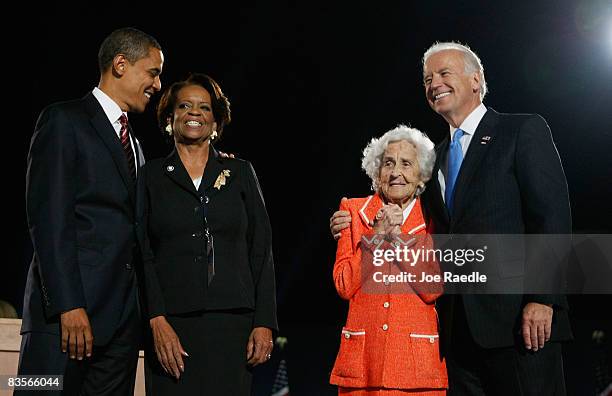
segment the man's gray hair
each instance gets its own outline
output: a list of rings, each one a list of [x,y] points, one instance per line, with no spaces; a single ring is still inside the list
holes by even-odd
[[[363,151],[362,168],[372,181],[372,189],[377,192],[380,186],[379,181],[380,172],[383,156],[389,144],[394,142],[405,141],[414,145],[416,149],[421,181],[426,182],[431,179],[436,156],[434,148],[434,143],[422,132],[415,128],[411,128],[404,125],[399,125],[395,128],[388,131],[379,138],[373,138]]]
[[[483,100],[488,91],[484,73],[484,69],[481,61],[474,51],[467,46],[456,42],[436,42],[424,53],[422,63],[424,72],[425,63],[431,55],[444,50],[457,50],[461,52],[463,56],[465,67],[465,73],[469,73],[478,72],[480,76],[480,99]]]

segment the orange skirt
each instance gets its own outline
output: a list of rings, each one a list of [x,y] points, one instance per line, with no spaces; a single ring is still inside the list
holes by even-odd
[[[446,396],[446,389],[411,389],[407,390],[380,388],[356,388],[338,387],[338,395],[345,396]]]

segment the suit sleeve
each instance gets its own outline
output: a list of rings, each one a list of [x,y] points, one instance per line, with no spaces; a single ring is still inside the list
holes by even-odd
[[[42,292],[46,307],[45,311],[48,318],[72,309],[86,306],[78,262],[76,232],[76,211],[77,177],[76,173],[78,157],[73,126],[66,113],[55,107],[51,107],[44,110],[40,116],[32,139],[28,159],[28,166],[26,180],[26,203],[29,229],[37,260]]]
[[[531,276],[536,278],[540,273],[547,277],[558,276],[563,266],[562,261],[568,257],[571,241],[569,237],[571,233],[571,215],[567,183],[558,152],[554,144],[551,132],[545,120],[537,114],[529,118],[521,127],[517,141],[516,166],[517,178],[519,183],[523,208],[526,234],[548,234],[567,235],[567,238],[547,238],[543,239],[545,243],[534,248],[530,260],[530,268],[535,270]],[[526,302],[537,302],[545,304],[552,304],[562,307],[567,307],[566,299],[562,296],[554,295],[525,295]]]
[[[341,231],[341,236],[338,242],[335,263],[333,269],[333,278],[336,289],[340,297],[346,300],[350,300],[361,287],[361,269],[362,253],[361,248],[353,249],[353,222],[359,221],[356,214],[349,209],[348,201],[341,201],[339,211],[350,211],[351,215],[351,225]]]
[[[270,221],[266,210],[262,192],[255,172],[251,164],[246,162],[245,176],[246,186],[246,201],[248,217],[248,235],[250,263],[255,287],[255,308],[254,327],[266,327],[274,330],[278,330],[276,311],[276,298],[275,275],[272,246],[272,233]]]
[[[526,121],[522,127],[518,137],[516,162],[518,180],[520,187],[525,214],[526,233],[535,234],[571,234],[571,216],[567,183],[558,152],[554,144],[551,132],[546,122],[542,117],[535,115]]]
[[[143,227],[144,228],[143,249],[143,268],[145,284],[144,291],[145,298],[147,305],[147,317],[150,319],[159,316],[166,316],[166,311],[165,302],[155,266],[155,259],[153,251],[151,247],[149,235],[149,220],[151,216],[150,194],[148,173],[151,172],[147,166],[140,168],[146,181],[145,191]]]

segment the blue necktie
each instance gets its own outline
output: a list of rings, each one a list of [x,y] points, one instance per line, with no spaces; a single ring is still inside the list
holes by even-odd
[[[460,142],[460,138],[464,135],[464,131],[460,129],[457,129],[449,146],[448,161],[448,169],[445,190],[445,202],[450,214],[452,215],[453,200],[456,180],[463,160],[463,151]]]

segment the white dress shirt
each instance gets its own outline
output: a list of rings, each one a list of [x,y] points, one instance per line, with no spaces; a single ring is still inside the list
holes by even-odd
[[[452,142],[454,134],[457,129],[460,129],[465,132],[459,140],[462,150],[464,160],[473,136],[480,122],[484,116],[487,110],[486,106],[482,103],[470,113],[459,127],[460,128],[454,128],[449,125],[450,131],[450,138]],[[441,164],[438,174],[438,180],[443,201],[445,201],[445,178],[443,168],[445,168],[445,164]]]
[[[121,115],[125,114],[127,118],[127,113],[122,111],[118,104],[111,99],[110,97],[97,87],[94,87],[92,93],[98,101],[102,107],[107,117],[111,123],[116,133],[118,138],[121,139],[120,135],[121,125],[120,119]],[[132,146],[132,150],[134,154],[134,160],[136,172],[138,173],[138,163],[136,159],[136,155],[138,155],[134,152],[136,145],[130,133],[129,136]]]
[[[198,190],[202,180],[202,176],[195,179],[192,179],[192,181],[196,190]]]

